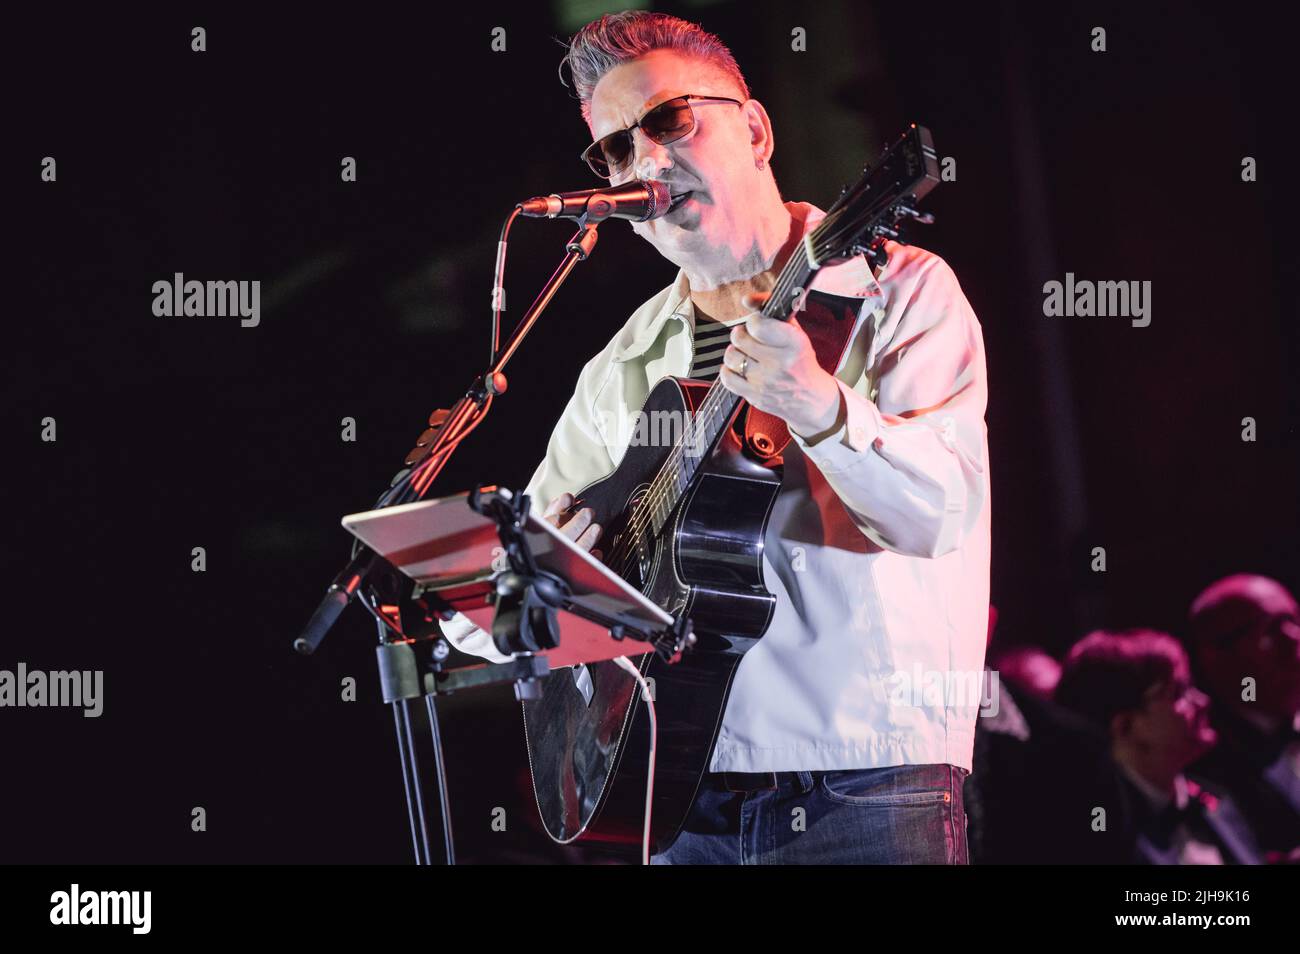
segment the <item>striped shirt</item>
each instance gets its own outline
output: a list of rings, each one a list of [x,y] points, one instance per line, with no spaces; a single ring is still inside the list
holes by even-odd
[[[716,379],[723,362],[723,355],[730,342],[730,330],[739,320],[729,324],[708,319],[697,319],[693,335],[693,361],[688,377],[694,379],[709,381]]]

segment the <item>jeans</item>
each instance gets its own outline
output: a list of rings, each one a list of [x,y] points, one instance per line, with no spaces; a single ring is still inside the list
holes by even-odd
[[[721,775],[707,774],[678,839],[665,851],[652,857],[653,864],[968,864],[968,851],[962,791],[968,770],[947,764],[924,764],[847,771],[777,772],[777,789],[754,792],[728,792]]]

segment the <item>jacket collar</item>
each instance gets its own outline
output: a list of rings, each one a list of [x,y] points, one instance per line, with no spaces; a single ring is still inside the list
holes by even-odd
[[[616,362],[627,361],[644,354],[661,335],[671,320],[678,320],[690,333],[694,312],[689,296],[689,283],[684,269],[679,269],[675,281],[636,311],[620,333],[612,358]],[[864,299],[884,294],[866,257],[861,254],[831,266],[825,266],[817,271],[810,289],[828,294],[851,298]],[[813,204],[805,202],[785,202],[785,206],[795,219],[802,222],[802,234],[806,234],[827,214]]]

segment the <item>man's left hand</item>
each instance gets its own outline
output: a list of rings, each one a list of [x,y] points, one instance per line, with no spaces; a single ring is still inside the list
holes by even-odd
[[[742,304],[755,310],[732,329],[729,346],[724,353],[720,379],[725,387],[759,409],[782,418],[792,431],[805,438],[822,434],[838,422],[842,399],[834,377],[819,365],[811,342],[794,317],[787,321],[764,317],[759,310],[771,293],[764,292],[746,295]],[[743,365],[745,373],[743,379],[739,373]]]

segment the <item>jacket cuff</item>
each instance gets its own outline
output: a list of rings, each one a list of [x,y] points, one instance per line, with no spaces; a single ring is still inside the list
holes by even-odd
[[[884,423],[875,404],[855,391],[840,379],[836,378],[836,383],[843,397],[846,412],[844,423],[839,430],[812,444],[790,429],[791,436],[808,458],[814,462],[823,473],[833,473],[849,469],[862,460],[863,455],[879,437]]]

